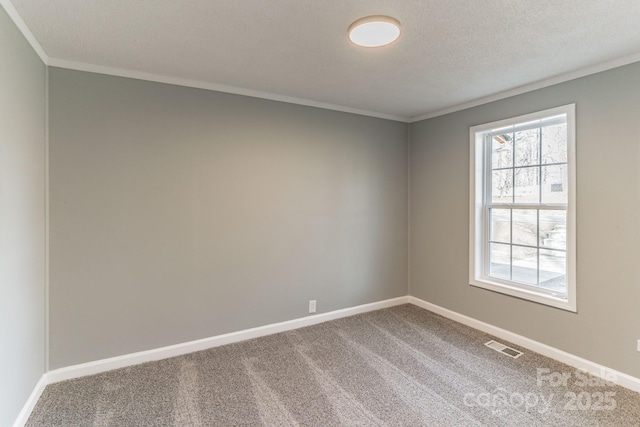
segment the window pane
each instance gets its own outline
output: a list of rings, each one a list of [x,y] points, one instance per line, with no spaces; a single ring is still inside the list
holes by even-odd
[[[513,164],[512,154],[513,156],[513,143],[511,134],[507,134],[503,135],[496,135],[492,137],[492,169],[511,167]]]
[[[513,183],[512,170],[492,171],[492,195],[491,199],[493,203],[512,203]]]
[[[529,209],[525,210],[521,209],[515,210],[514,208],[513,213],[513,243],[518,244],[534,246],[537,246],[538,235],[537,224],[537,211],[533,209]]]
[[[575,199],[575,168],[573,155],[575,148],[575,105],[573,104],[490,123],[470,127],[470,171],[471,175],[469,244],[470,258],[469,284],[479,287],[573,311],[576,305],[574,283],[575,267],[573,251],[575,247],[575,207],[568,204]]]
[[[508,280],[510,280],[510,245],[491,243],[490,246],[490,270],[489,275],[492,277]]]
[[[510,220],[511,222],[511,211],[507,209],[491,209],[491,241],[507,243],[511,243]]]
[[[517,132],[514,133],[515,145],[514,155],[515,157],[515,166],[527,166],[539,164],[539,128],[538,128]]]
[[[566,252],[540,249],[540,286],[544,288],[557,291],[560,293],[566,293]]]
[[[538,267],[537,262],[537,249],[516,246],[512,246],[512,280],[527,284],[537,285],[537,271]]]
[[[566,211],[550,210],[539,210],[540,220],[540,246],[550,248],[566,250],[566,243],[567,239],[566,228]]]
[[[546,166],[542,167],[542,203],[561,204],[567,204],[568,200],[567,187],[568,178],[567,177],[567,165],[556,165],[554,166]]]
[[[542,128],[542,164],[555,163],[563,163],[567,162],[567,128],[566,123],[555,125]]]
[[[520,203],[535,204],[539,203],[540,196],[539,183],[539,167],[528,167],[515,170],[515,203]]]

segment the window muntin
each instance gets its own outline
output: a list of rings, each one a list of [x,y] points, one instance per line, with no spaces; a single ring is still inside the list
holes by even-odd
[[[471,128],[472,156],[470,284],[482,287],[575,311],[575,260],[574,205],[570,201],[575,197],[574,160],[575,140],[573,131],[575,106],[571,105],[486,125]]]

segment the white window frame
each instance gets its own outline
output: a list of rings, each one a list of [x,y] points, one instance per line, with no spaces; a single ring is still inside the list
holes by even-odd
[[[576,288],[576,149],[575,126],[575,104],[567,105],[476,126],[470,127],[470,228],[469,249],[470,253],[469,278],[470,285],[577,313]],[[489,243],[489,221],[485,204],[485,195],[486,167],[484,135],[493,130],[544,119],[566,114],[567,132],[567,170],[568,176],[567,237],[566,257],[567,273],[566,279],[567,289],[566,298],[542,289],[488,276],[487,266]]]

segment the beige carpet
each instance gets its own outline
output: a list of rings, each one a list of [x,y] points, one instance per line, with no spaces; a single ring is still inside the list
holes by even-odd
[[[492,337],[411,305],[403,305],[271,336],[47,386],[29,421],[28,426],[296,426],[640,426],[640,394],[580,374],[570,367],[517,347],[525,354],[515,360],[484,346]]]

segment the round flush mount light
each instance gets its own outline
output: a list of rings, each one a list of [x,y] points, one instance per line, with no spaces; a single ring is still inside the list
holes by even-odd
[[[350,41],[356,45],[364,47],[379,47],[387,45],[397,40],[401,33],[400,28],[400,22],[393,18],[386,16],[369,16],[360,19],[351,24],[348,29],[348,34]]]

